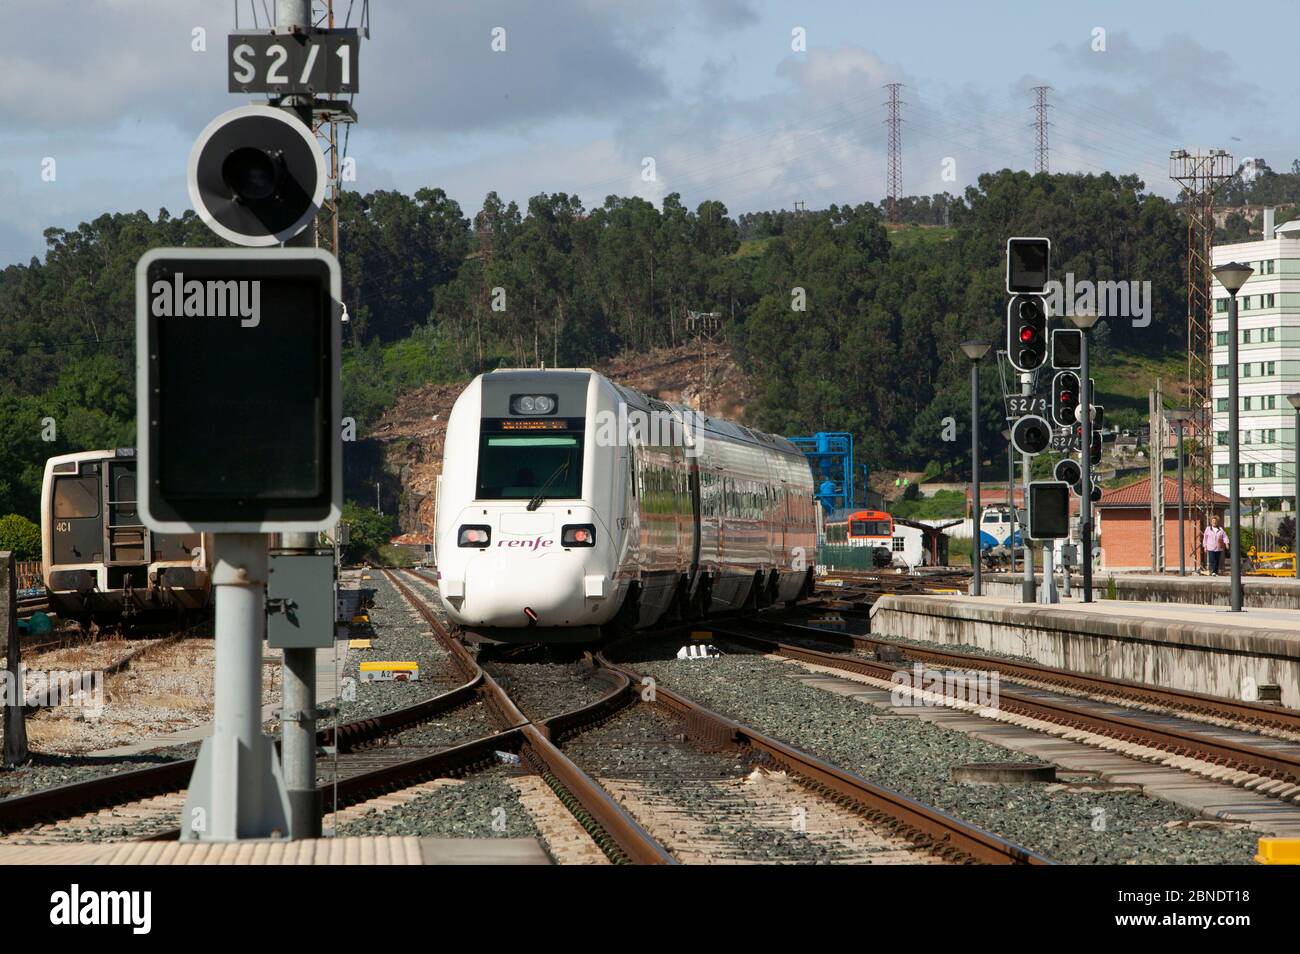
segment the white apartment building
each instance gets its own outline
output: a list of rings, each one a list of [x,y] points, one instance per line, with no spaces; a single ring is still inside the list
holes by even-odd
[[[1213,266],[1235,261],[1250,265],[1255,271],[1238,294],[1240,433],[1240,487],[1243,498],[1269,500],[1272,507],[1295,508],[1296,413],[1286,396],[1300,392],[1300,219],[1275,228],[1272,209],[1266,209],[1262,240],[1214,246]],[[1227,496],[1229,492],[1228,403],[1228,293],[1217,281],[1213,282],[1214,315],[1211,332],[1211,359],[1213,367],[1214,490]]]

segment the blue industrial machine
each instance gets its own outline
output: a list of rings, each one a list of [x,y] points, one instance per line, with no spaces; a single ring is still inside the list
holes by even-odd
[[[852,434],[847,432],[818,432],[811,436],[789,438],[809,459],[816,489],[816,496],[827,514],[856,506],[859,502],[855,487],[854,444]],[[867,485],[867,465],[862,466],[861,494],[865,500]]]

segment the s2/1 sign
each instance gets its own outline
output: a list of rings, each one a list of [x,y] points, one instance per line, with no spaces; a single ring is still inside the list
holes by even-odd
[[[280,95],[298,93],[354,93],[358,91],[358,32],[354,29],[316,30],[306,34],[275,34],[267,32],[239,32],[228,35],[228,91],[232,93],[267,93]]]

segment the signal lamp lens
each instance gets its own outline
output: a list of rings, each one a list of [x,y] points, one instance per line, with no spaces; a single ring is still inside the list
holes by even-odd
[[[593,547],[595,542],[595,531],[593,525],[566,525],[562,527],[561,542],[563,547]]]
[[[240,201],[263,201],[272,197],[280,185],[281,171],[280,163],[264,150],[253,147],[242,147],[232,151],[223,162],[221,171],[222,179]]]
[[[491,533],[490,527],[485,525],[468,525],[460,527],[458,537],[458,546],[472,548],[485,548],[489,546]]]
[[[1027,326],[1020,329],[1019,336],[1022,343],[1030,343],[1035,337],[1035,332],[1033,328]]]

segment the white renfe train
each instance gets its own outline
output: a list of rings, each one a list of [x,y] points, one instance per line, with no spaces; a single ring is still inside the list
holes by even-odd
[[[546,640],[594,640],[601,625],[649,626],[672,614],[687,618],[713,611],[796,600],[811,589],[816,527],[812,474],[804,454],[784,439],[648,397],[586,369],[569,370],[497,370],[475,378],[457,400],[448,419],[443,470],[437,486],[435,551],[441,601],[454,621],[500,640],[539,642],[538,627],[549,629]]]

